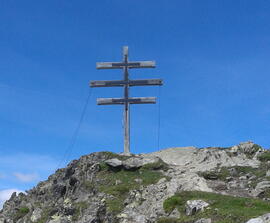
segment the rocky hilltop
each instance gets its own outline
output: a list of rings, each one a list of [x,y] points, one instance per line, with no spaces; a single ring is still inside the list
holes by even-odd
[[[259,223],[270,222],[270,151],[264,149],[258,145],[251,142],[247,142],[228,148],[196,148],[192,147],[178,148],[171,148],[152,153],[126,156],[109,152],[100,152],[87,155],[73,161],[65,168],[58,170],[45,181],[41,182],[35,187],[25,193],[13,194],[10,200],[6,201],[0,213],[0,223],[118,223],[175,223],[179,222],[188,223],[209,223],[213,222],[226,223]]]

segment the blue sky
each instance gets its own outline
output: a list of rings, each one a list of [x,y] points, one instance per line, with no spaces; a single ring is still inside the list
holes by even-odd
[[[269,85],[270,57],[270,2],[265,0],[251,1],[230,0],[224,1],[174,0],[164,1],[158,0],[138,1],[114,0],[71,1],[57,0],[37,1],[1,0],[0,5],[0,131],[0,191],[12,189],[23,190],[28,189],[53,172],[63,157],[77,124],[89,91],[88,84],[90,80],[119,79],[123,76],[120,70],[95,70],[95,63],[99,61],[121,61],[121,48],[125,45],[130,46],[130,60],[155,60],[158,66],[154,69],[132,70],[131,77],[135,79],[146,78],[163,78],[165,83],[163,87],[138,87],[131,90],[131,96],[161,96],[160,111],[160,148],[192,145],[197,147],[216,146],[231,146],[243,141],[251,140],[269,149],[270,117]],[[97,106],[95,101],[97,97],[121,97],[122,89],[93,89],[86,115],[73,150],[62,165],[70,160],[95,151],[108,150],[115,152],[122,152],[122,106]],[[157,137],[159,105],[133,105],[131,113],[131,150],[135,153],[154,151],[158,149]]]

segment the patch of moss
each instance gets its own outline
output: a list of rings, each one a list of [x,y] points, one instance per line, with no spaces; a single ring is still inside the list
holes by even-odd
[[[198,219],[203,218],[211,218],[213,222],[226,223],[240,223],[245,222],[250,219],[270,212],[270,204],[269,202],[256,199],[230,196],[206,192],[192,191],[186,191],[175,195],[171,197],[164,201],[164,210],[173,210],[176,206],[181,214],[181,216],[177,222],[182,223],[192,222]],[[186,201],[191,200],[196,200],[198,199],[202,199],[210,204],[210,208],[206,209],[204,212],[200,212],[192,216],[187,216],[184,214]]]

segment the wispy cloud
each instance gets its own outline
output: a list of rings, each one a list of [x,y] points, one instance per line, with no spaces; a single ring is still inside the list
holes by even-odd
[[[21,154],[6,154],[2,152],[0,155],[0,168],[1,172],[0,183],[0,190],[11,188],[18,188],[23,190],[27,190],[31,188],[36,185],[39,181],[47,179],[48,176],[54,173],[54,169],[55,170],[59,161],[50,156],[45,155],[20,153]]]
[[[0,210],[2,209],[4,202],[10,198],[13,192],[19,193],[24,191],[22,191],[17,189],[6,189],[4,190],[0,190]]]
[[[32,174],[28,174],[18,173],[19,172],[13,174],[16,178],[17,179],[22,182],[31,182],[35,181],[39,179],[39,175],[34,173]]]

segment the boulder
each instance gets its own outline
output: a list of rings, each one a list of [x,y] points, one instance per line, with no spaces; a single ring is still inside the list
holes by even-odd
[[[267,214],[266,214],[262,216],[255,218],[253,218],[246,222],[247,223],[270,223],[270,213],[269,213]]]
[[[106,160],[105,163],[110,166],[115,168],[123,166],[122,165],[122,161],[116,158],[114,158],[112,159]]]
[[[196,213],[200,211],[202,211],[207,207],[210,205],[206,202],[202,200],[190,200],[186,202],[185,211],[186,215],[191,216],[189,215],[194,215]]]

